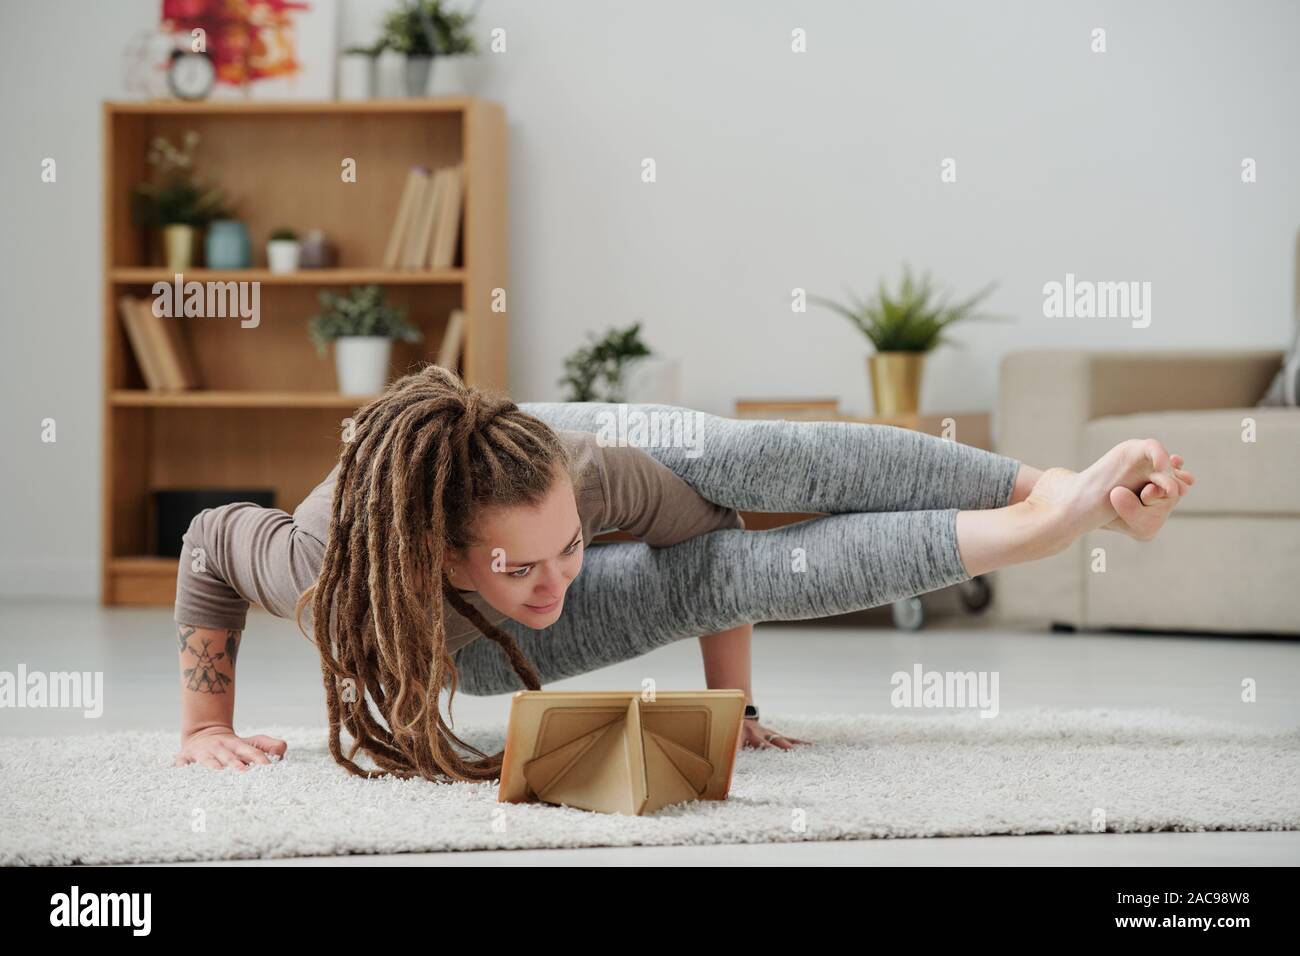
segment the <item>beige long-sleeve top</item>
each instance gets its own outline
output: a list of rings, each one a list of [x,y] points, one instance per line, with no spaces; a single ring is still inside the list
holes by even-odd
[[[324,557],[337,465],[292,513],[243,502],[205,510],[195,517],[186,534],[178,574],[175,621],[191,626],[243,630],[250,601],[281,617],[293,617],[298,597],[316,580]],[[639,447],[601,446],[593,433],[556,430],[574,460],[574,490],[585,546],[604,531],[622,530],[655,547],[668,546],[714,530],[745,527],[738,511],[708,502],[678,476]],[[476,627],[444,601],[444,616],[449,654],[482,635]],[[507,617],[473,592],[463,596],[491,622],[496,625]]]

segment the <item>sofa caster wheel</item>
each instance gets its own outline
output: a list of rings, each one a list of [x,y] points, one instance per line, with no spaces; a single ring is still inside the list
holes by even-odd
[[[924,623],[924,607],[919,597],[911,597],[893,603],[891,610],[894,625],[900,630],[915,631],[920,630]]]
[[[992,596],[991,587],[983,577],[976,577],[959,584],[959,595],[962,603],[969,612],[978,613],[986,609],[991,602]]]

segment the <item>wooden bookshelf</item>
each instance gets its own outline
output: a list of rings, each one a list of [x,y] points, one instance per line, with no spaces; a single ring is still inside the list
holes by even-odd
[[[386,285],[410,285],[461,284],[465,281],[465,269],[456,268],[435,270],[398,270],[355,268],[329,268],[303,269],[293,273],[273,273],[265,269],[219,270],[192,268],[184,272],[186,281],[257,281],[264,284],[326,287],[336,285],[373,284]],[[175,276],[163,267],[113,269],[110,280],[120,285],[152,285],[157,281],[171,282]]]
[[[153,555],[153,491],[182,488],[270,488],[279,507],[291,512],[337,460],[343,419],[370,398],[337,394],[333,355],[320,359],[307,336],[305,321],[319,310],[318,292],[378,283],[424,334],[422,343],[395,345],[391,376],[436,357],[451,311],[465,313],[465,334],[459,371],[467,383],[509,391],[507,315],[491,311],[493,289],[507,286],[506,121],[500,105],[472,97],[351,102],[108,102],[103,105],[104,389],[102,600],[105,604],[172,604],[181,542],[174,556]],[[148,144],[157,134],[176,140],[189,128],[199,132],[198,166],[226,191],[250,234],[254,268],[239,270],[187,269],[184,281],[256,281],[260,292],[260,323],[243,329],[238,318],[185,318],[183,333],[205,387],[191,392],[148,391],[118,315],[117,300],[123,295],[147,296],[155,282],[173,280],[158,254],[157,241],[131,221],[129,190],[148,176]],[[391,225],[410,165],[438,168],[463,163],[466,172],[460,244],[453,268],[398,271],[381,267]],[[265,243],[271,231],[283,225],[303,232],[321,228],[335,248],[338,267],[276,274],[265,269]],[[356,161],[356,182],[344,182],[340,172],[345,157]]]
[[[227,390],[204,389],[187,392],[161,393],[138,389],[122,389],[111,394],[110,403],[116,406],[171,408],[179,407],[202,408],[321,408],[354,409],[376,396],[359,396],[343,395],[336,392]]]

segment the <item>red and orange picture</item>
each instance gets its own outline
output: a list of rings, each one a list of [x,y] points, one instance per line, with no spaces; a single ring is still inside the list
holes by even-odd
[[[162,0],[161,28],[174,36],[180,49],[191,49],[199,36],[217,71],[213,97],[234,95],[264,98],[329,98],[336,0]]]

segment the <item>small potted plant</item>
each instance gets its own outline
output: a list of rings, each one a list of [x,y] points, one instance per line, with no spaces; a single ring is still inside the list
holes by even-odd
[[[393,340],[416,342],[423,340],[422,332],[406,321],[403,311],[385,304],[385,290],[375,285],[354,287],[345,295],[323,290],[318,297],[324,310],[309,321],[309,334],[322,358],[326,354],[328,343],[334,341],[336,365],[340,393],[348,395],[372,395],[380,393],[387,383]]]
[[[623,330],[610,329],[601,339],[589,334],[589,344],[578,349],[564,360],[564,374],[559,380],[559,384],[568,388],[567,402],[627,402],[626,377],[629,369],[642,359],[653,354],[640,337],[641,322],[637,322]]]
[[[267,245],[267,258],[269,270],[273,273],[291,273],[297,270],[299,265],[301,247],[296,232],[287,228],[280,228],[273,231]]]
[[[412,97],[424,96],[429,90],[430,70],[434,73],[435,93],[465,92],[466,83],[464,66],[469,55],[476,52],[474,40],[468,29],[473,16],[453,10],[441,0],[402,0],[400,6],[387,14],[383,25],[382,46],[405,56],[404,75],[406,94]]]
[[[146,159],[153,170],[153,181],[139,184],[131,192],[132,213],[136,224],[161,231],[165,263],[169,271],[182,272],[193,264],[198,231],[210,222],[227,217],[230,213],[225,193],[198,175],[195,169],[195,153],[200,137],[196,131],[190,130],[182,135],[180,146],[175,146],[164,136],[155,136]]]
[[[876,353],[867,357],[876,414],[888,416],[913,413],[918,410],[924,358],[927,352],[951,340],[944,332],[954,323],[970,319],[993,319],[997,316],[975,314],[974,307],[996,287],[991,284],[968,299],[952,305],[932,300],[934,292],[927,272],[918,283],[907,266],[897,295],[890,295],[882,279],[876,298],[863,302],[850,295],[848,306],[815,295],[809,298],[848,318],[874,346]]]

